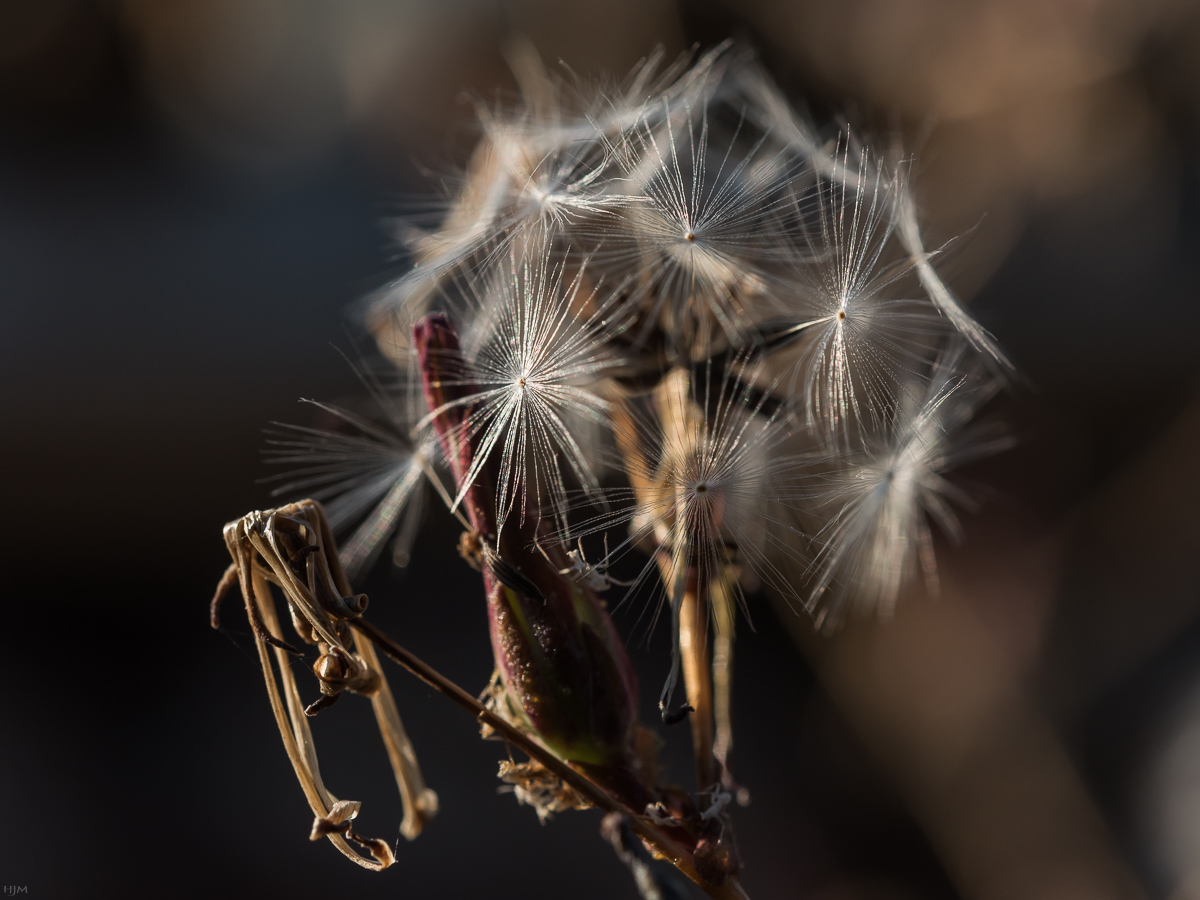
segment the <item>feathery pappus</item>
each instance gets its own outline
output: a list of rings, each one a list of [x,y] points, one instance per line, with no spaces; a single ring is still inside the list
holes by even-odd
[[[920,571],[936,594],[936,573],[931,526],[934,522],[953,540],[961,539],[961,528],[954,507],[974,509],[971,495],[945,477],[952,469],[1011,447],[1012,437],[994,422],[972,423],[975,412],[1000,388],[1000,382],[977,361],[967,359],[969,344],[960,337],[935,360],[931,378],[900,394],[899,402],[882,428],[872,432],[858,449],[833,461],[834,471],[820,478],[827,486],[817,497],[827,501],[832,514],[815,538],[819,547],[811,564],[810,608],[818,610],[819,623],[832,611],[835,620],[847,606],[882,615],[890,615],[904,582]],[[845,597],[831,605],[822,605],[822,595],[836,585]]]
[[[454,507],[495,456],[497,518],[550,517],[552,531],[570,545],[573,518],[584,517],[583,534],[606,526],[614,554],[633,546],[680,547],[679,531],[694,528],[688,544],[702,569],[734,565],[712,528],[679,504],[695,497],[668,484],[684,470],[675,447],[656,459],[624,453],[612,413],[640,408],[635,430],[646,433],[646,412],[679,420],[658,430],[714,452],[726,441],[738,465],[792,486],[776,496],[772,514],[738,508],[731,493],[722,513],[743,534],[736,569],[792,601],[849,608],[887,608],[911,567],[883,563],[896,549],[880,550],[865,568],[888,577],[839,576],[871,543],[928,547],[927,527],[919,517],[899,516],[871,536],[851,523],[862,516],[865,467],[854,480],[813,474],[818,459],[842,468],[880,448],[913,423],[945,419],[914,409],[932,389],[946,390],[948,372],[1005,372],[1011,366],[986,330],[972,319],[942,280],[920,233],[907,163],[875,153],[845,125],[824,133],[794,109],[749,52],[724,44],[688,65],[663,66],[659,53],[623,82],[605,88],[549,75],[536,58],[522,56],[517,74],[527,102],[510,109],[480,105],[481,141],[440,225],[409,240],[418,263],[411,273],[372,299],[368,318],[379,335],[391,337],[432,309],[448,313],[461,335],[464,369],[442,375],[466,389],[451,402],[465,411],[460,428],[480,437],[478,456],[448,491]],[[362,497],[371,491],[364,482],[320,483],[324,496]],[[325,467],[288,486],[300,491],[338,464],[328,453],[308,462]],[[415,444],[443,409],[427,409],[413,420]],[[711,424],[699,395],[719,396],[721,422]],[[639,404],[671,383],[677,400]],[[628,484],[601,485],[614,460]],[[943,503],[927,509],[943,527],[952,523]],[[305,446],[296,446],[280,460],[303,465]],[[959,408],[967,391],[960,386],[941,405]],[[771,384],[749,390],[747,375]],[[954,459],[939,456],[939,477]],[[394,471],[396,485],[416,470]],[[744,420],[733,438],[721,430]],[[947,487],[937,496],[963,500]]]
[[[337,800],[323,787],[307,720],[348,692],[370,697],[402,792],[409,839],[437,812],[378,661],[377,646],[530,757],[502,767],[502,779],[541,817],[597,805],[638,831],[638,837],[716,898],[744,898],[729,806],[749,796],[731,773],[733,637],[760,589],[828,631],[853,614],[888,617],[906,584],[921,576],[935,589],[934,528],[960,539],[959,510],[972,510],[973,496],[953,480],[954,468],[1008,448],[1009,434],[978,417],[1013,366],[944,282],[921,228],[909,161],[876,151],[849,126],[818,127],[795,109],[747,50],[726,44],[669,64],[656,52],[622,83],[599,85],[549,74],[527,47],[511,53],[523,102],[479,106],[480,141],[436,219],[400,223],[414,269],[367,300],[366,319],[384,359],[359,373],[375,412],[309,400],[319,422],[272,427],[266,451],[277,495],[307,498],[228,523],[225,540],[234,559],[211,606],[214,624],[223,595],[240,586],[284,744],[317,819],[312,832],[371,870],[395,862],[389,846],[353,830],[360,804]],[[390,541],[395,564],[408,564],[432,492],[464,529],[457,552],[481,573],[495,668],[481,698],[453,684],[364,619],[368,598],[351,587]],[[695,791],[658,784],[652,739],[637,719],[639,679],[610,611],[636,600],[653,624],[669,617],[671,666],[658,698],[664,725],[689,721],[696,773]],[[282,590],[299,641],[317,646],[318,701],[302,704],[290,660],[303,651],[281,638],[274,590]],[[625,581],[613,574],[641,553]]]
[[[379,417],[317,402],[326,421],[318,426],[278,426],[269,439],[269,462],[286,467],[275,493],[314,497],[273,514],[253,513],[226,530],[251,617],[272,622],[264,564],[324,630],[328,671],[355,662],[344,623],[365,610],[366,599],[321,597],[300,578],[339,572],[323,529],[345,534],[340,561],[350,579],[362,575],[393,533],[395,562],[406,563],[430,488],[464,527],[459,553],[482,573],[497,671],[477,710],[465,691],[453,696],[510,741],[528,737],[530,761],[505,770],[541,817],[597,800],[554,761],[573,765],[638,821],[665,829],[661,853],[703,885],[734,884],[740,866],[727,807],[744,793],[730,772],[732,639],[760,589],[829,630],[852,614],[889,615],[906,583],[920,576],[936,586],[933,528],[959,538],[958,510],[973,509],[972,496],[952,479],[954,468],[1007,448],[1011,436],[976,417],[1013,369],[993,337],[967,312],[937,270],[941,249],[927,249],[907,160],[877,151],[845,124],[823,129],[801,116],[748,51],[728,43],[669,65],[656,53],[621,83],[601,85],[550,75],[530,53],[513,54],[522,103],[479,107],[480,140],[436,225],[402,229],[414,268],[367,300],[366,320],[399,387],[364,377]],[[691,722],[697,791],[685,797],[657,785],[636,717],[638,681],[603,594],[620,604],[650,595],[651,624],[669,611],[671,668],[658,700],[663,723]],[[363,655],[354,689],[371,690],[372,661]],[[255,634],[279,654],[292,650],[264,626]],[[625,582],[612,574],[636,553],[645,558]],[[345,686],[323,669],[323,690],[332,697]],[[298,533],[321,538],[299,547]]]
[[[392,562],[399,567],[407,566],[424,510],[427,477],[432,471],[438,455],[437,443],[412,431],[417,418],[416,397],[404,373],[388,384],[367,369],[358,372],[377,416],[314,400],[304,401],[324,414],[321,427],[276,423],[267,433],[266,461],[287,470],[266,480],[274,484],[272,496],[306,496],[323,502],[332,528],[346,535],[340,550],[341,563],[351,579],[365,573],[393,534]]]

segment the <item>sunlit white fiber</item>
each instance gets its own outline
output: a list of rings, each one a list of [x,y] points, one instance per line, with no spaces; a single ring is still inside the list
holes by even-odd
[[[587,493],[599,488],[591,460],[572,432],[569,421],[576,416],[597,423],[607,423],[609,404],[592,387],[621,363],[607,344],[627,326],[614,296],[603,297],[595,286],[585,291],[586,264],[566,282],[563,264],[553,264],[544,244],[521,250],[514,244],[506,260],[486,283],[468,285],[474,295],[464,336],[465,372],[442,379],[444,385],[468,388],[469,393],[430,412],[422,426],[453,407],[467,410],[458,440],[476,448],[453,503],[457,506],[494,457],[495,461],[497,516],[499,526],[515,511],[520,517],[549,512],[564,521],[567,507],[565,472],[569,472]]]
[[[770,324],[776,342],[794,338],[797,348],[794,369],[798,392],[804,398],[809,422],[845,445],[853,429],[877,425],[888,417],[911,382],[927,369],[938,339],[951,329],[913,277],[913,262],[901,254],[898,258],[892,240],[895,227],[892,216],[897,179],[873,164],[864,151],[853,162],[845,150],[840,168],[857,175],[821,181],[802,201],[808,215],[801,238],[809,249],[809,261],[795,266],[792,283],[777,303],[784,315]]]
[[[424,504],[423,482],[434,461],[437,446],[429,440],[414,446],[408,438],[406,418],[389,406],[390,422],[384,426],[343,408],[315,401],[306,401],[341,421],[347,428],[336,430],[281,424],[269,433],[267,457],[269,463],[288,466],[290,471],[273,479],[283,481],[271,495],[308,496],[323,502],[331,525],[338,533],[358,524],[358,528],[341,544],[341,561],[351,579],[367,569],[389,537],[398,531],[392,558],[397,565],[406,565]]]
[[[945,315],[976,350],[987,354],[1004,369],[1010,370],[1014,367],[998,346],[992,335],[972,318],[962,307],[934,268],[931,261],[936,253],[926,252],[918,224],[915,201],[907,181],[898,179],[893,202],[895,220],[899,238],[910,255],[922,285],[937,308]]]
[[[708,109],[672,111],[664,100],[664,114],[659,128],[646,123],[631,133],[621,159],[630,193],[640,195],[645,201],[630,208],[629,218],[640,257],[645,289],[655,297],[650,321],[657,321],[664,309],[671,315],[668,324],[685,342],[696,330],[690,323],[712,317],[730,337],[736,337],[746,316],[752,314],[749,297],[764,290],[763,281],[792,251],[786,236],[794,227],[788,189],[799,168],[784,157],[774,159],[765,135],[751,133],[742,117],[724,140],[714,146]]]
[[[445,280],[455,278],[464,267],[482,265],[504,252],[509,241],[527,238],[533,230],[548,240],[566,232],[580,217],[602,215],[628,203],[630,199],[602,189],[610,166],[606,146],[594,135],[571,141],[553,141],[528,123],[489,123],[483,142],[476,152],[464,187],[437,231],[427,233],[408,225],[401,229],[409,246],[421,261],[411,272],[376,296],[371,307],[376,318],[405,309],[409,320],[425,310]]]
[[[598,532],[620,525],[614,556],[637,544],[653,557],[673,599],[673,571],[728,579],[736,569],[796,603],[858,592],[864,607],[887,609],[923,554],[931,578],[929,521],[954,531],[948,498],[963,501],[940,475],[955,460],[963,424],[990,386],[977,367],[982,356],[995,372],[1007,364],[990,335],[965,312],[934,267],[941,250],[926,250],[905,160],[874,155],[849,128],[819,129],[797,112],[750,54],[723,44],[698,59],[665,65],[657,52],[621,83],[593,87],[570,73],[550,74],[527,45],[511,52],[523,105],[479,104],[480,143],[438,229],[412,235],[419,264],[376,308],[410,323],[437,304],[449,314],[460,335],[466,367],[447,376],[469,395],[451,401],[466,412],[462,435],[477,450],[452,505],[486,472],[502,523],[514,516],[551,515],[555,534],[568,538],[569,495],[609,502],[608,510],[576,528]],[[599,490],[599,467],[617,461],[633,485],[626,493]],[[825,523],[816,560],[799,523]],[[964,344],[934,362],[958,333]],[[784,577],[783,570],[804,570],[809,581]],[[615,438],[622,458],[599,448]]]
[[[848,178],[851,186],[858,184],[855,174],[839,163],[835,149],[822,141],[811,123],[799,116],[778,88],[760,66],[751,61],[733,70],[731,77],[737,97],[744,100],[755,124],[782,144],[786,150],[804,162],[817,174],[833,179]]]
[[[562,227],[583,212],[606,211],[629,201],[605,186],[612,173],[606,149],[623,145],[628,130],[657,118],[661,101],[691,104],[698,101],[720,77],[727,44],[722,44],[687,67],[684,57],[659,72],[664,53],[656,51],[637,68],[626,84],[590,96],[578,89],[569,109],[563,105],[561,84],[537,65],[518,68],[528,108],[514,115],[479,104],[478,109],[483,138],[460,189],[438,229],[429,232],[405,223],[397,232],[418,261],[411,271],[369,298],[368,318],[375,323],[408,306],[423,310],[446,278],[452,278],[485,247],[495,252],[509,233],[536,224]],[[579,234],[572,239],[577,246],[587,241]]]
[[[1009,447],[1011,439],[993,428],[968,426],[973,415],[996,391],[997,383],[974,366],[963,369],[966,343],[960,341],[938,359],[931,378],[913,401],[902,402],[881,432],[869,437],[861,450],[837,462],[836,472],[823,477],[825,503],[836,511],[816,538],[820,548],[813,563],[810,606],[821,606],[821,617],[846,605],[885,614],[890,613],[904,582],[920,567],[933,587],[937,584],[930,523],[935,521],[951,538],[958,539],[961,528],[951,504],[971,508],[970,497],[944,477],[950,469]],[[842,599],[829,602],[825,592],[836,592]]]

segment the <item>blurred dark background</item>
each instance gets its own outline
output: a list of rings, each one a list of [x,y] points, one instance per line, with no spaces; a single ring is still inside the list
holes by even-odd
[[[963,234],[945,263],[952,282],[1019,365],[1024,381],[997,405],[1022,440],[1017,449],[968,474],[987,499],[962,548],[942,547],[943,597],[908,597],[891,623],[856,623],[831,640],[813,640],[806,622],[754,597],[754,626],[738,636],[735,765],[754,802],[735,816],[752,898],[1200,898],[1200,8],[1178,0],[817,0],[545,2],[330,0],[0,1],[0,435],[6,688],[0,716],[0,884],[28,886],[28,896],[174,896],[633,897],[629,876],[598,837],[598,814],[566,813],[545,827],[495,787],[502,745],[480,742],[470,719],[397,670],[391,681],[442,813],[389,872],[372,876],[306,837],[310,816],[276,735],[247,626],[231,613],[226,634],[207,628],[207,602],[228,559],[219,534],[224,521],[273,503],[263,478],[261,429],[272,420],[307,422],[299,396],[338,400],[358,393],[339,351],[367,345],[349,311],[355,300],[405,270],[380,222],[436,188],[426,173],[453,171],[474,141],[472,100],[514,96],[502,50],[516,33],[581,74],[625,73],[658,42],[674,53],[734,36],[753,44],[788,92],[823,124],[842,116],[911,153],[930,246]],[[482,687],[492,670],[478,577],[456,558],[452,523],[434,514],[410,570],[371,576],[372,617],[468,689]],[[366,705],[347,700],[315,723],[326,780],[337,795],[364,800],[363,830],[390,835],[400,807]],[[633,650],[648,686],[662,678],[665,633]],[[681,733],[666,752],[677,781],[691,777]],[[617,624],[643,638],[630,613]]]

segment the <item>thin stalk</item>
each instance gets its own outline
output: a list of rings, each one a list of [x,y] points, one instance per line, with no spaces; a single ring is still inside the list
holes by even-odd
[[[694,709],[690,716],[698,790],[706,790],[718,780],[714,755],[714,698],[712,674],[708,653],[707,630],[709,612],[708,585],[702,578],[689,579],[691,589],[684,593],[679,618],[678,646],[683,662],[683,671],[688,703]]]
[[[355,646],[371,671],[377,675],[378,684],[369,697],[402,799],[404,815],[400,828],[401,834],[408,840],[414,840],[438,811],[438,796],[425,785],[414,748],[403,725],[392,693],[373,645],[360,634],[355,632]],[[341,596],[353,596],[354,592],[337,553],[333,552],[327,557],[330,573]],[[319,520],[323,546],[333,549],[336,545],[326,519],[322,515]]]
[[[729,584],[729,574],[713,585],[710,592],[714,625],[714,648],[712,658],[712,675],[714,694],[715,739],[712,752],[722,767],[722,776],[728,778],[728,761],[732,746],[732,723],[731,714],[734,640],[735,634],[735,604]]]
[[[438,799],[436,793],[426,787],[410,740],[403,726],[388,682],[382,675],[382,667],[371,642],[356,632],[355,637],[356,648],[370,669],[380,675],[378,688],[369,696],[402,799],[404,815],[400,828],[402,836],[409,840],[415,839],[438,810]]]
[[[313,814],[320,818],[327,817],[336,801],[321,780],[310,729],[300,701],[287,651],[278,647],[268,648],[266,642],[260,639],[256,643],[273,713],[290,761]],[[252,595],[249,601],[256,605],[266,627],[274,634],[279,634],[279,622],[266,578],[256,570],[251,573]],[[341,834],[331,833],[326,836],[347,858],[367,869],[379,871],[391,865],[391,858],[369,859],[352,848]],[[285,692],[282,697],[270,659],[273,650]]]
[[[669,861],[714,900],[749,900],[736,878],[730,878],[725,884],[718,886],[707,883],[697,873],[692,855],[652,823],[643,818],[640,811],[632,810],[609,795],[602,787],[557,757],[528,735],[520,731],[489,710],[478,700],[367,621],[360,618],[349,620],[352,627],[368,638],[388,656],[420,680],[472,714],[475,719],[491,727],[507,741],[540,764],[596,807],[609,812],[618,812],[628,816],[633,830],[651,847],[655,854]]]
[[[672,649],[670,672],[660,695],[659,708],[665,720],[673,713],[670,707],[672,696],[679,679],[682,660],[682,610],[689,592],[689,569],[688,562],[690,542],[685,531],[676,550],[672,563],[673,576],[669,581],[672,585],[670,598]]]

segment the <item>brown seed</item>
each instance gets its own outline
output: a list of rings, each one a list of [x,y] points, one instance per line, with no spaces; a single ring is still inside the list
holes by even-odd
[[[333,654],[323,654],[313,664],[314,673],[321,681],[338,681],[344,679],[346,674],[341,660]]]

